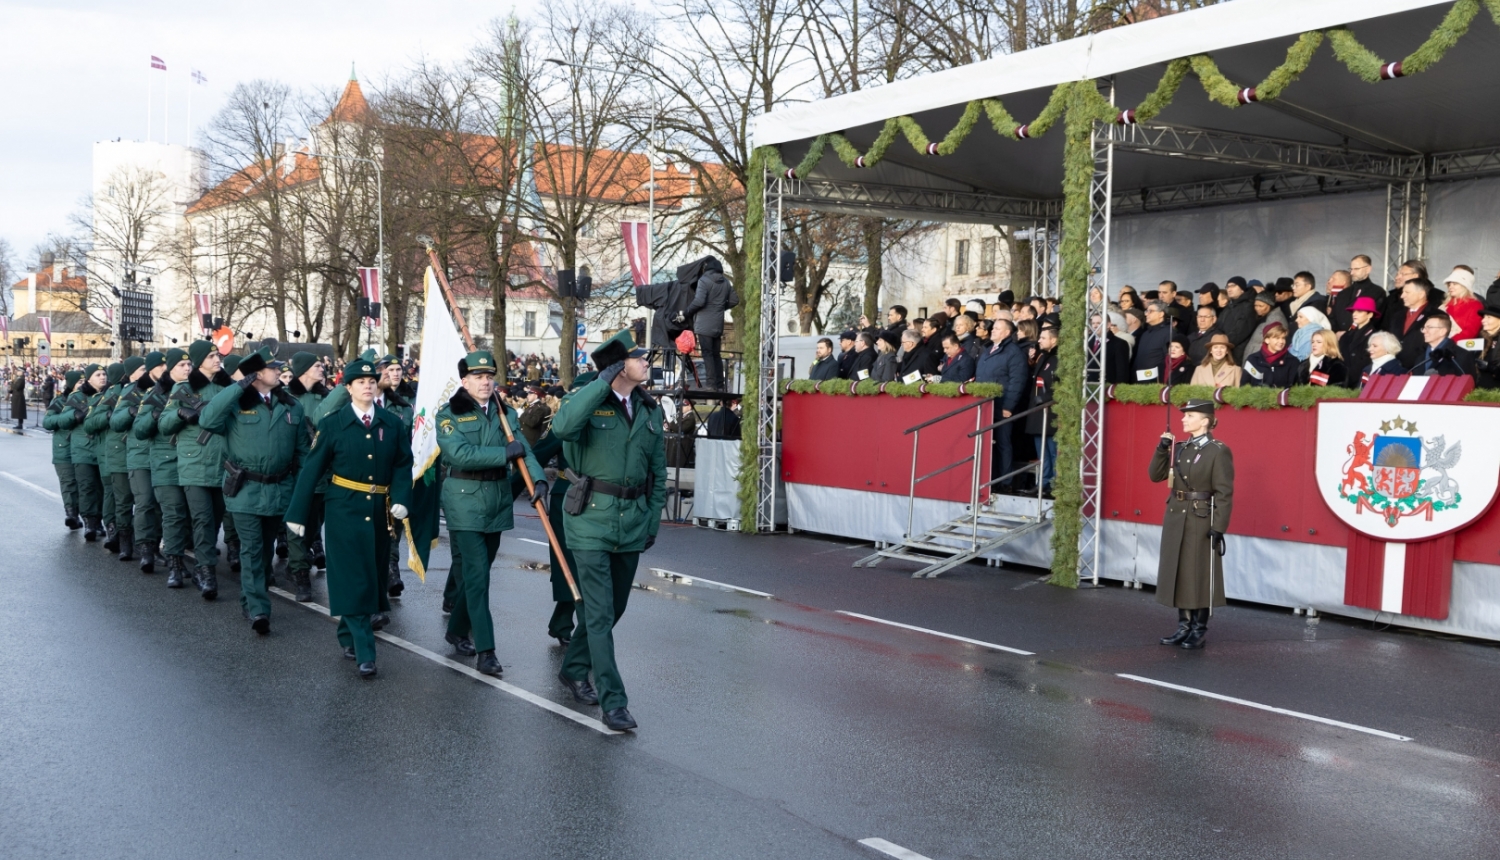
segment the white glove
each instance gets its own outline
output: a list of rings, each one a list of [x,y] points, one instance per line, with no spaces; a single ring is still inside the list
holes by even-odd
[[[288,532],[300,538],[305,535],[305,525],[294,523],[289,523],[286,524]]]
[[[406,507],[400,504],[393,504],[390,509],[392,517],[399,520],[406,519],[409,513]]]

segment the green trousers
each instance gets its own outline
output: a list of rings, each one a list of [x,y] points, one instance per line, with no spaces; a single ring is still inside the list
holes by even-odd
[[[270,615],[271,607],[267,585],[271,571],[275,539],[278,529],[283,521],[281,517],[239,513],[231,513],[240,542],[241,578],[241,606],[249,616]]]
[[[450,542],[455,548],[455,559],[449,574],[456,579],[457,594],[448,626],[448,633],[454,636],[471,638],[477,652],[495,649],[493,620],[489,606],[490,570],[499,547],[501,532],[484,532],[450,531]]]
[[[582,596],[582,604],[578,623],[564,657],[562,672],[568,678],[581,681],[592,671],[602,710],[607,711],[627,706],[628,700],[615,660],[612,629],[624,613],[634,578],[639,556],[638,552],[618,553],[599,550],[574,549],[573,553],[577,563],[574,574]]]
[[[376,658],[375,633],[371,624],[371,616],[367,615],[341,616],[337,628],[337,638],[342,648],[354,647],[356,654],[357,663],[374,662]]]
[[[322,527],[324,498],[324,493],[314,493],[310,511],[303,536],[298,536],[289,532],[286,534],[288,549],[288,571],[292,573],[311,570],[309,547],[316,539]]]
[[[102,488],[101,511],[102,519],[105,525],[110,526],[116,525],[115,515],[116,511],[112,477],[100,471],[100,483]]]
[[[83,517],[102,517],[102,501],[103,485],[97,465],[76,463],[72,465],[77,485],[79,512]]]
[[[130,471],[128,477],[132,493],[135,501],[133,526],[135,540],[140,543],[154,544],[161,539],[162,531],[161,508],[157,501],[151,485],[151,474],[149,469],[136,469]]]
[[[182,486],[190,514],[196,565],[212,569],[218,562],[218,533],[222,522],[227,530],[232,526],[226,518],[221,488],[216,487]]]
[[[574,627],[574,615],[575,605],[571,591],[568,587],[555,549],[549,546],[551,582],[555,607],[548,624],[548,636],[554,638],[569,637]],[[553,531],[563,550],[569,571],[574,571],[576,581],[576,560],[566,541],[563,516],[563,496],[554,494],[550,500],[548,516]]]
[[[459,573],[462,561],[461,549],[450,534],[449,538],[450,554],[450,562],[449,571],[444,585],[443,598],[444,604],[450,606],[456,606],[461,593]]]
[[[153,487],[153,494],[160,508],[162,548],[162,554],[168,556],[182,556],[190,541],[189,509],[186,496],[182,487],[173,485]]]
[[[114,472],[109,477],[113,492],[115,511],[115,516],[114,520],[118,531],[133,533],[134,529],[134,509],[135,499],[129,472]]]
[[[54,468],[58,478],[59,487],[65,509],[65,515],[70,517],[79,515],[79,490],[74,467],[71,462],[54,462]]]

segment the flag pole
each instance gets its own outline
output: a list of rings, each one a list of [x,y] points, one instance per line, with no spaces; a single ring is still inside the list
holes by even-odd
[[[432,270],[442,290],[449,307],[457,322],[467,349],[472,352],[475,346],[464,317],[456,302],[433,245],[429,242],[424,242]],[[552,550],[575,602],[581,602],[581,595],[567,562],[565,553],[553,529],[546,509],[542,501],[536,500],[534,504]],[[497,414],[508,443],[516,440],[506,416],[503,399]],[[524,481],[528,494],[535,494],[535,484],[523,459],[516,461]]]

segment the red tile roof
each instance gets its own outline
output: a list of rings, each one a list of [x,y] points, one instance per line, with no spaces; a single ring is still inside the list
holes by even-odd
[[[318,160],[304,152],[291,153],[290,160],[285,157],[269,159],[241,169],[207,192],[186,209],[189,215],[198,213],[251,198],[262,192],[272,183],[284,190],[318,179],[320,175]]]
[[[87,291],[87,281],[85,276],[72,273],[64,267],[62,279],[54,284],[53,277],[53,267],[45,266],[36,271],[36,289],[41,290],[62,290],[78,292]],[[29,276],[12,284],[13,291],[19,291],[29,288]]]
[[[374,116],[364,95],[357,79],[351,77],[333,110],[325,122],[369,123],[374,121]]]

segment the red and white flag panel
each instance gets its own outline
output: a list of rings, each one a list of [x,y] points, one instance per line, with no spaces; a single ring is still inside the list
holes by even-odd
[[[159,57],[152,55],[150,58],[150,68],[157,70],[167,70],[167,67],[164,61]]]
[[[9,340],[8,322],[8,318],[0,315],[0,338],[7,340]]]
[[[210,295],[206,293],[194,293],[193,297],[196,317],[199,321],[201,329],[206,333],[212,330],[211,303]]]
[[[361,284],[362,296],[366,300],[368,308],[375,309],[381,302],[381,288],[380,271],[378,267],[358,267],[358,274]],[[373,326],[379,326],[379,317],[367,315],[365,319]]]
[[[649,224],[645,222],[622,221],[621,225],[625,251],[629,263],[634,285],[641,286],[649,283],[650,273],[650,243]]]

